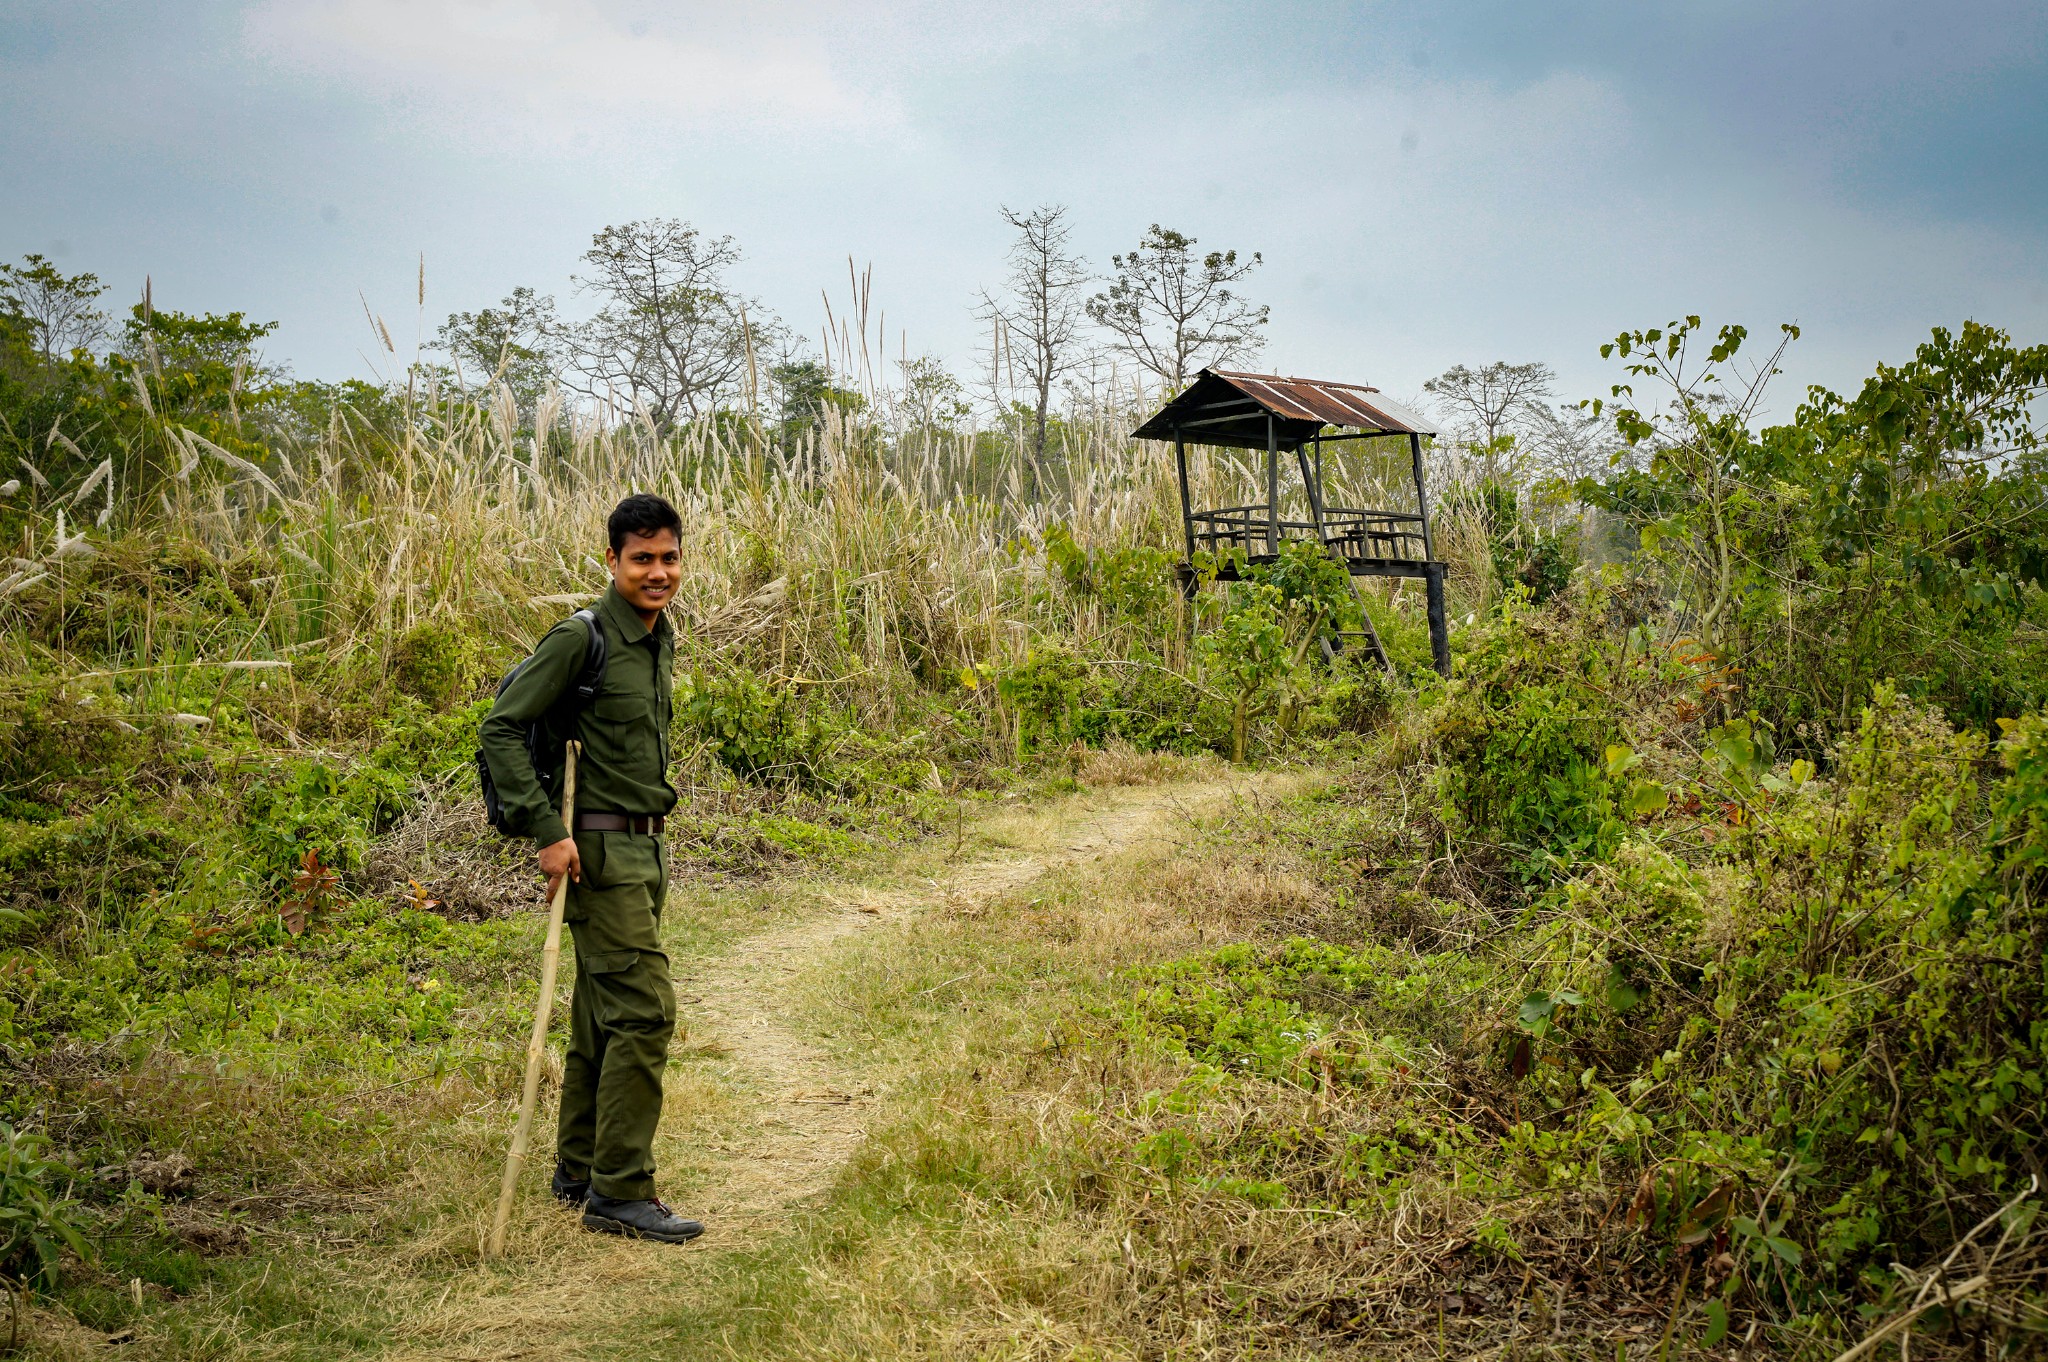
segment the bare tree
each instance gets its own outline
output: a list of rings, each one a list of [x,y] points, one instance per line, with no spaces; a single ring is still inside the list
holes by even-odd
[[[108,316],[94,305],[106,288],[91,272],[67,277],[40,253],[30,253],[21,265],[0,265],[0,310],[17,316],[29,332],[30,341],[46,363],[57,363],[78,350],[89,350],[105,342],[110,333]]]
[[[1032,404],[1029,454],[1034,474],[1044,469],[1049,407],[1054,388],[1080,361],[1079,331],[1086,314],[1082,290],[1089,276],[1083,263],[1068,249],[1071,231],[1064,205],[1044,205],[1025,214],[1002,206],[1001,217],[1019,233],[1009,252],[1004,297],[998,298],[983,290],[978,315],[992,326],[991,386],[1000,406],[1008,407],[1002,396],[1015,390],[1019,378]]]
[[[1114,345],[1178,392],[1199,369],[1247,358],[1261,349],[1269,308],[1244,301],[1231,287],[1263,262],[1258,252],[1241,262],[1235,250],[1195,255],[1196,240],[1154,223],[1133,252],[1110,257],[1114,276],[1107,291],[1091,298],[1086,307],[1090,318],[1111,333]]]
[[[1426,382],[1423,387],[1448,410],[1472,456],[1479,462],[1483,479],[1493,480],[1516,471],[1516,439],[1528,431],[1531,423],[1548,415],[1547,401],[1554,396],[1555,372],[1546,364],[1539,362],[1515,365],[1500,360],[1474,370],[1461,364]]]
[[[1533,403],[1517,441],[1527,445],[1535,473],[1571,485],[1583,479],[1603,477],[1616,467],[1630,466],[1636,453],[1614,436],[1611,422],[1601,420],[1574,403],[1548,406]]]
[[[583,257],[592,273],[577,276],[578,285],[604,300],[593,318],[577,326],[563,329],[557,336],[572,362],[580,390],[593,397],[627,396],[664,435],[682,421],[703,415],[746,389],[751,353],[773,349],[763,343],[780,328],[764,307],[735,293],[726,282],[725,273],[741,256],[731,237],[705,238],[690,224],[670,219],[649,219],[603,229]]]

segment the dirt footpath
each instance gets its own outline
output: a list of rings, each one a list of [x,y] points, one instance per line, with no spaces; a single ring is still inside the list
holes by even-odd
[[[1174,835],[1178,818],[1219,805],[1247,782],[1227,775],[1200,782],[1099,789],[1053,803],[990,816],[973,826],[974,844],[998,847],[939,865],[933,872],[804,886],[798,915],[710,957],[677,956],[674,967],[688,1035],[678,1043],[715,1061],[717,1096],[708,1104],[701,1066],[671,1065],[670,1100],[679,1107],[725,1104],[722,1137],[697,1148],[700,1175],[675,1204],[706,1221],[710,1232],[689,1250],[636,1244],[580,1231],[573,1216],[548,1206],[538,1186],[549,1160],[541,1152],[529,1172],[506,1261],[466,1271],[399,1323],[389,1359],[557,1359],[585,1355],[593,1302],[672,1304],[688,1288],[690,1261],[697,1255],[760,1242],[783,1226],[799,1204],[823,1191],[858,1146],[877,1099],[877,1075],[864,1070],[857,1054],[836,1056],[801,1024],[790,1001],[789,979],[846,938],[942,906],[969,907],[1010,894],[1047,874]],[[929,846],[906,857],[931,862]]]

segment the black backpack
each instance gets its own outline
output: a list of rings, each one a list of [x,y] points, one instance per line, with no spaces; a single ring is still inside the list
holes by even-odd
[[[583,621],[588,634],[585,664],[574,685],[565,690],[548,713],[527,727],[525,739],[526,750],[544,794],[553,799],[557,778],[550,748],[575,721],[583,708],[595,697],[602,683],[607,657],[607,645],[604,632],[591,609],[578,610],[569,618]],[[487,822],[505,836],[524,836],[528,830],[510,826],[483,753],[479,750],[476,760]],[[511,669],[500,682],[496,693],[501,696],[508,685],[532,661],[530,656]]]

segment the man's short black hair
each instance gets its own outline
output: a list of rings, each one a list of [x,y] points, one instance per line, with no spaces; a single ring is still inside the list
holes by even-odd
[[[621,552],[628,535],[653,535],[665,529],[674,533],[680,545],[682,524],[679,514],[666,500],[653,494],[637,493],[624,498],[610,514],[607,524],[610,547],[614,554]]]

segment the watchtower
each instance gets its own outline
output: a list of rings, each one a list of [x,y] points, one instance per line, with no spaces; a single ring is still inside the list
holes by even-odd
[[[1313,539],[1357,577],[1417,578],[1424,581],[1434,667],[1448,676],[1450,661],[1444,602],[1444,563],[1435,558],[1423,464],[1421,438],[1437,433],[1425,419],[1365,385],[1204,368],[1194,383],[1133,432],[1134,437],[1174,443],[1188,557],[1180,570],[1185,589],[1195,590],[1194,555],[1201,549],[1222,559],[1217,576],[1228,581],[1239,576],[1239,564],[1254,566],[1276,561],[1283,540]],[[1321,453],[1326,443],[1389,436],[1407,436],[1415,491],[1415,511],[1333,507],[1324,496]],[[1263,503],[1198,510],[1191,504],[1187,448],[1191,444],[1265,451]],[[1291,454],[1304,487],[1308,521],[1281,518],[1281,455]],[[1384,666],[1387,656],[1367,617],[1363,636]]]

